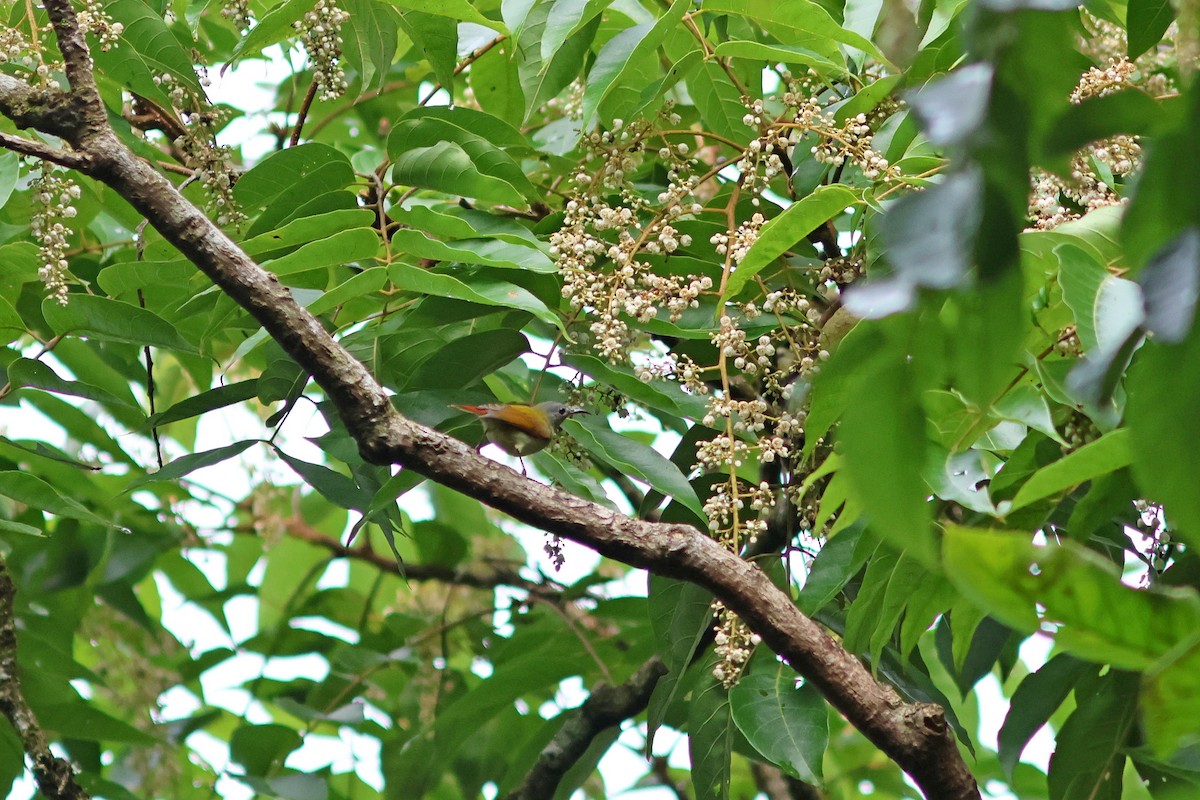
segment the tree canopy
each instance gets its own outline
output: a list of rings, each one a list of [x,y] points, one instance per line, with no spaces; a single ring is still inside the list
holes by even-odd
[[[613,796],[614,758],[639,764],[637,785],[682,798],[1047,798],[1189,798],[1200,792],[1200,327],[1200,165],[1192,149],[1200,122],[1200,4],[1193,0],[921,0],[223,0],[49,0],[0,3],[0,743],[0,788],[25,776],[45,798],[552,798]],[[479,419],[456,406],[549,401],[588,409],[524,464],[485,444]],[[213,103],[210,91],[248,98],[256,61],[271,66],[264,105]]]

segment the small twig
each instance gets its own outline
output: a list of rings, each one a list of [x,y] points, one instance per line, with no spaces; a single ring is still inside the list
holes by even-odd
[[[150,417],[154,416],[156,412],[156,391],[154,377],[152,355],[150,345],[145,345],[143,349],[146,372],[146,389],[148,398]],[[164,467],[164,462],[161,441],[158,426],[156,425],[151,428],[151,435],[154,442],[157,465],[160,470]],[[145,305],[143,290],[139,286],[137,293],[140,307],[144,309]],[[138,260],[141,260],[143,250],[139,238]]]
[[[317,91],[317,81],[314,79],[310,84],[297,115],[297,119],[290,138],[289,146],[294,148],[299,142],[303,126],[309,111],[315,99]]]
[[[492,40],[478,48],[470,54],[453,69],[452,76],[456,76],[488,52],[507,38],[505,35],[499,35]],[[437,92],[445,87],[440,82],[436,82],[427,96],[420,101],[419,105],[424,106],[435,96]]]
[[[37,141],[26,139],[22,137],[0,132],[0,147],[28,156],[37,158],[66,167],[74,169],[85,169],[92,163],[92,159],[86,154],[69,151],[54,147]]]

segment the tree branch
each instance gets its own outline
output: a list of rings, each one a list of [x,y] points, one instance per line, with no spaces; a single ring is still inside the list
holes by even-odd
[[[747,623],[764,642],[822,691],[830,703],[913,778],[928,798],[979,798],[978,787],[961,756],[940,706],[904,703],[895,690],[876,681],[860,662],[795,605],[756,565],[748,563],[692,527],[633,519],[586,500],[524,478],[509,468],[484,458],[466,444],[401,416],[369,371],[346,351],[274,276],[263,271],[235,243],[146,162],[134,155],[108,126],[90,69],[90,61],[68,0],[44,0],[62,48],[73,91],[68,97],[80,113],[73,120],[63,113],[46,118],[61,125],[55,133],[94,160],[80,171],[107,184],[148,220],[159,233],[262,324],[265,330],[317,381],[336,408],[366,461],[377,464],[400,464],[501,510],[518,520],[585,545],[610,558],[663,575],[689,580],[710,590]],[[13,107],[0,101],[0,112]]]
[[[595,738],[605,730],[619,724],[644,710],[658,681],[669,670],[656,655],[648,661],[626,682],[617,686],[599,685],[593,688],[587,700],[570,716],[543,750],[519,787],[507,796],[507,800],[537,800],[553,796],[563,776],[584,754]]]
[[[478,589],[493,589],[504,586],[522,590],[534,596],[555,600],[561,598],[564,592],[563,587],[527,579],[515,569],[493,564],[483,568],[459,568],[435,564],[410,564],[398,565],[392,556],[363,547],[351,547],[313,528],[302,520],[293,518],[283,521],[288,535],[324,548],[337,556],[369,563],[383,571],[394,573],[409,581],[432,581]]]
[[[50,750],[47,737],[21,691],[17,661],[17,644],[14,605],[16,589],[4,559],[0,556],[0,711],[12,724],[32,765],[33,776],[40,792],[52,800],[89,800],[90,796],[75,780],[71,765],[65,760],[54,756]]]

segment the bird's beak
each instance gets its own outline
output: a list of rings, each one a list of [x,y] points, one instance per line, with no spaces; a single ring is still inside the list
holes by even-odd
[[[583,408],[569,407],[567,411],[568,416],[572,416],[582,414],[588,414],[592,413],[588,410]]]

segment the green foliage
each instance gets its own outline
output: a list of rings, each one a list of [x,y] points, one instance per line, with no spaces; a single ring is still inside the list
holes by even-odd
[[[101,93],[119,137],[207,213],[379,378],[405,416],[475,444],[482,430],[453,404],[561,400],[590,409],[529,463],[533,476],[626,513],[694,526],[750,558],[905,700],[943,704],[978,784],[1027,799],[1186,797],[1200,784],[1200,559],[1200,422],[1200,221],[1195,9],[1156,0],[1111,3],[783,0],[343,0],[336,63],[297,48],[314,2],[250,2],[248,30],[221,12],[237,3],[103,2],[112,42],[89,33]],[[413,472],[366,464],[336,410],[273,338],[108,187],[63,169],[49,183],[36,159],[0,153],[0,551],[13,580],[21,687],[46,733],[98,797],[269,796],[300,800],[382,796],[465,798],[515,791],[597,684],[625,684],[655,655],[667,668],[628,715],[645,726],[608,724],[584,741],[554,796],[608,797],[617,749],[662,757],[640,785],[676,781],[702,799],[752,795],[772,773],[818,786],[827,797],[912,797],[900,771],[723,607],[703,588],[655,574],[644,593],[625,565],[591,560]],[[31,4],[7,4],[5,77],[60,80],[48,17]],[[209,106],[210,75],[231,98],[267,64],[271,77],[262,107]],[[0,719],[0,789],[21,778],[26,760],[16,733]],[[1007,708],[1000,732],[979,730],[980,680],[999,686]],[[308,89],[341,69],[348,87],[332,100]],[[1055,737],[1053,755],[1027,747],[1045,725]],[[330,756],[340,740],[371,743],[348,759]]]

